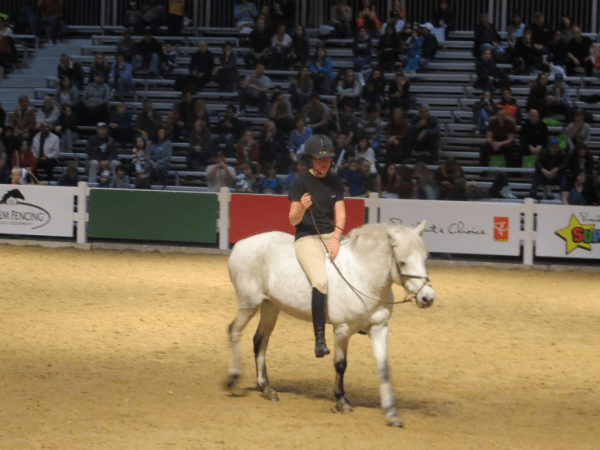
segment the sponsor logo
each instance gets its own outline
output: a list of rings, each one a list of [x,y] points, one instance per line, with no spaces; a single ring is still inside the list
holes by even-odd
[[[0,201],[0,225],[6,225],[28,227],[33,230],[40,228],[50,223],[51,219],[50,213],[42,207],[26,202],[22,193],[17,189],[13,189],[6,192],[2,197]]]
[[[493,235],[494,241],[503,242],[507,242],[509,239],[509,217],[494,217],[494,224]]]
[[[575,215],[571,215],[569,225],[565,228],[555,231],[555,234],[566,241],[566,253],[567,255],[576,249],[581,248],[588,251],[592,250],[591,244],[595,244],[600,242],[600,229],[595,229],[595,224],[582,224]]]

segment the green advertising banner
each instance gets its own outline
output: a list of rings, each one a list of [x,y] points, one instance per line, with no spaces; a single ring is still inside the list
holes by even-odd
[[[88,230],[88,238],[124,239],[209,243],[217,243],[216,222],[219,210],[218,198],[216,194],[147,191],[91,189],[88,206],[89,217]]]

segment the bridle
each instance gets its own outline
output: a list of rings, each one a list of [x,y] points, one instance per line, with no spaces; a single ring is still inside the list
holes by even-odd
[[[430,280],[429,274],[426,267],[426,275],[424,276],[408,274],[403,274],[400,268],[401,262],[402,261],[396,260],[395,264],[401,279],[402,287],[408,292],[403,302],[411,301],[412,298],[416,298],[423,288],[427,286],[432,287],[431,278]],[[416,293],[412,293],[410,289],[406,285],[405,278],[412,279],[419,279],[423,281],[423,283]],[[400,244],[393,244],[392,248],[396,247]]]

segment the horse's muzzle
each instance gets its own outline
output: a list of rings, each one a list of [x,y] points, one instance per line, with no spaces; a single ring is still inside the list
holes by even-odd
[[[430,286],[425,286],[419,293],[416,298],[416,303],[418,307],[423,308],[427,308],[433,305],[436,295],[434,289]]]

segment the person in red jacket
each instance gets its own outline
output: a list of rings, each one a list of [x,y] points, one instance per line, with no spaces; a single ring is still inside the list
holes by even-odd
[[[18,151],[14,153],[12,159],[11,163],[12,167],[30,168],[32,171],[36,169],[36,160],[35,156],[31,150],[30,151],[29,145],[27,140],[23,140],[20,145]]]

